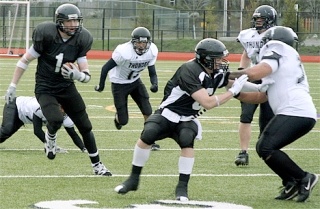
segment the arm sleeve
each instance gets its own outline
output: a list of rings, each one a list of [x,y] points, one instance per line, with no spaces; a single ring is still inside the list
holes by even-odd
[[[107,75],[110,70],[116,66],[117,66],[116,62],[111,58],[108,62],[105,63],[101,70],[100,79],[99,85],[102,86],[106,85],[105,84],[105,82]]]
[[[44,144],[45,140],[45,134],[43,130],[42,129],[42,119],[37,116],[38,115],[33,114],[33,125],[34,133]]]
[[[70,137],[71,137],[74,143],[78,148],[82,150],[84,147],[85,149],[85,147],[81,139],[73,127],[69,128],[65,127],[65,129]]]
[[[155,65],[151,65],[153,66],[148,66],[148,70],[151,84],[158,84],[158,80],[156,72]]]

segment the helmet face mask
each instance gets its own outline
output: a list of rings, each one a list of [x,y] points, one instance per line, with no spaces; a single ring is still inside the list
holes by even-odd
[[[72,4],[62,4],[57,8],[55,13],[56,21],[57,26],[60,31],[68,35],[68,36],[72,36],[76,34],[77,33],[81,32],[83,22],[83,18],[80,11],[78,7]]]
[[[229,67],[229,61],[225,58],[229,53],[224,44],[218,40],[211,38],[207,38],[202,40],[195,46],[196,59],[202,66],[208,69],[213,71],[213,73],[216,73],[222,70],[224,71],[228,71]]]
[[[252,16],[252,27],[259,31],[262,30],[266,30],[272,27],[277,25],[277,14],[276,10],[272,7],[268,5],[264,5],[257,7]]]
[[[151,43],[151,35],[148,29],[144,27],[138,27],[134,29],[131,34],[131,43],[133,44],[133,48],[138,55],[140,56],[147,52],[150,47]]]

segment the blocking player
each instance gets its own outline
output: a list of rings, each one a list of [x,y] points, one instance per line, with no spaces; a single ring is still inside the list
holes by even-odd
[[[150,156],[151,145],[156,141],[171,138],[177,143],[181,150],[178,165],[179,176],[175,192],[176,199],[180,201],[188,201],[188,185],[194,163],[194,141],[196,138],[201,139],[202,128],[198,117],[205,111],[224,104],[238,94],[247,80],[247,76],[244,75],[233,83],[233,85],[227,92],[215,95],[215,90],[229,84],[227,73],[229,62],[224,58],[228,55],[228,51],[223,43],[215,39],[208,38],[200,41],[195,48],[196,55],[194,59],[185,63],[180,66],[164,88],[164,96],[159,108],[146,121],[140,137],[135,146],[132,163],[132,169],[129,178],[115,188],[115,191],[120,194],[125,194],[128,192],[137,190],[139,185],[140,177],[142,170]]]
[[[283,148],[298,140],[305,140],[307,144],[308,137],[301,138],[311,131],[315,125],[317,120],[317,112],[311,96],[309,92],[309,86],[307,76],[299,54],[293,47],[294,45],[295,37],[290,28],[279,26],[275,26],[267,30],[267,31],[262,39],[263,45],[259,53],[259,58],[260,62],[255,66],[235,72],[231,72],[230,77],[237,77],[244,74],[248,75],[249,79],[256,80],[262,79],[262,83],[268,81],[272,81],[266,92],[240,93],[237,97],[240,101],[254,103],[261,103],[268,101],[275,115],[269,122],[260,136],[256,145],[256,150],[259,156],[270,169],[279,176],[282,181],[283,188],[280,193],[275,199],[280,200],[289,200],[294,199],[298,202],[305,202],[310,196],[312,190],[317,183],[319,178],[317,174],[311,173],[305,170],[286,153]]]

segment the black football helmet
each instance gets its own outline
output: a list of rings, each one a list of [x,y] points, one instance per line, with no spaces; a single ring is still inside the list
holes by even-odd
[[[287,44],[293,47],[295,42],[297,39],[294,35],[290,30],[289,28],[282,26],[276,26],[267,30],[262,38],[263,45],[272,40],[277,40]]]
[[[229,64],[228,60],[224,59],[229,53],[224,44],[220,41],[216,39],[211,38],[207,38],[202,40],[196,45],[195,50],[195,57],[198,62],[199,63],[205,67],[208,68],[214,72],[214,73],[220,71],[218,70],[228,71]],[[216,59],[222,59],[222,63],[216,63]]]
[[[75,34],[80,32],[82,28],[83,18],[81,13],[78,7],[72,4],[71,4],[65,3],[67,4],[63,4],[58,7],[55,12],[56,22],[57,26],[59,30],[65,33],[69,36],[73,36]],[[79,25],[76,27],[65,27],[63,22],[67,20],[77,20],[79,21]]]
[[[258,7],[257,7],[252,16],[252,27],[259,31],[259,30],[268,29],[271,27],[276,26],[277,24],[277,14],[276,10],[272,7],[268,5],[262,5]],[[257,18],[263,18],[264,20],[263,24],[261,25],[257,25],[256,22]]]
[[[147,52],[151,44],[151,35],[148,29],[144,27],[138,27],[134,29],[131,34],[131,41],[133,45],[133,47],[135,51],[138,55],[142,55]],[[147,43],[142,45],[141,44],[141,43]]]

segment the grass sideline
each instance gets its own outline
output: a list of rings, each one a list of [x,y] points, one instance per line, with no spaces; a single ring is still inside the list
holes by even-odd
[[[58,145],[69,150],[68,154],[58,154],[53,161],[47,159],[43,151],[43,146],[33,134],[31,125],[25,126],[4,143],[0,145],[0,209],[11,209],[34,208],[34,204],[44,201],[67,200],[90,200],[98,204],[83,204],[88,208],[124,208],[134,204],[150,204],[157,200],[174,200],[174,189],[178,179],[177,163],[179,154],[178,147],[172,140],[163,140],[159,142],[162,150],[158,152],[153,152],[143,172],[140,186],[138,191],[129,193],[125,196],[116,194],[113,189],[126,178],[130,171],[133,147],[143,127],[143,118],[133,101],[129,100],[130,119],[129,124],[120,131],[116,130],[113,124],[114,110],[109,81],[107,81],[105,92],[97,93],[93,89],[98,82],[101,67],[105,61],[101,60],[89,60],[92,79],[88,84],[76,83],[87,105],[88,113],[93,125],[94,132],[102,161],[113,173],[114,177],[98,177],[93,175],[88,156],[77,149],[63,129],[58,132]],[[298,209],[302,208],[309,209],[320,208],[320,185],[316,186],[309,201],[305,203],[297,203],[293,201],[277,201],[273,199],[277,194],[281,181],[258,157],[255,151],[255,144],[258,133],[257,112],[253,124],[253,136],[250,145],[250,165],[246,167],[236,167],[233,162],[235,157],[239,150],[237,131],[240,111],[239,102],[233,98],[229,103],[209,111],[200,118],[204,129],[203,140],[195,142],[196,155],[195,164],[190,182],[189,194],[190,200],[225,202],[249,206],[256,209]],[[291,156],[305,169],[320,175],[320,126],[318,122],[316,126],[308,135],[287,147],[286,152]],[[151,102],[154,109],[158,106],[162,98],[164,85],[183,61],[158,61],[156,65],[159,79],[159,92],[155,94],[150,93]],[[319,63],[304,63],[310,86],[310,92],[320,113],[320,80]],[[0,59],[0,108],[2,112],[4,104],[3,96],[11,80],[16,59]],[[17,88],[17,95],[33,96],[35,64],[34,61],[25,73]],[[148,89],[150,84],[146,69],[142,74],[142,78]],[[231,63],[231,69],[236,69],[239,63]],[[183,208],[196,208],[196,206],[183,206]],[[170,205],[170,207],[182,208],[182,206]],[[66,208],[65,205],[59,208]]]

